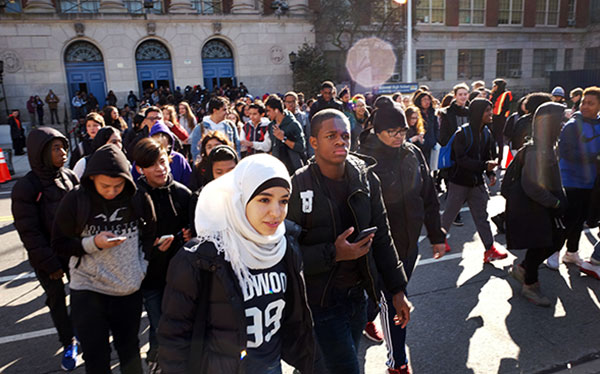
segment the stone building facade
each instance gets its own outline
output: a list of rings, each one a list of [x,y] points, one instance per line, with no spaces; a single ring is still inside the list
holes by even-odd
[[[288,54],[305,42],[314,43],[314,32],[309,16],[308,0],[291,0],[287,2],[288,8],[283,10],[271,1],[237,0],[222,1],[204,0],[174,0],[162,2],[154,1],[154,8],[146,12],[141,1],[115,0],[28,0],[21,3],[10,3],[0,16],[0,59],[4,61],[4,83],[9,108],[25,109],[25,104],[30,95],[39,95],[43,99],[51,88],[61,99],[61,119],[65,102],[69,102],[74,92],[81,89],[95,93],[102,107],[105,95],[111,90],[117,95],[119,107],[123,105],[130,89],[138,95],[142,88],[168,85],[173,89],[178,86],[194,85],[211,86],[243,82],[252,93],[285,92],[293,85]]]

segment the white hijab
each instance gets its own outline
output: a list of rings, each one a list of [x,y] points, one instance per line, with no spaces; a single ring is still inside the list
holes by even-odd
[[[208,241],[213,243],[218,251],[224,253],[224,257],[231,265],[242,287],[250,277],[249,269],[267,269],[277,264],[283,257],[286,250],[285,227],[283,221],[279,226],[274,234],[269,236],[262,235],[253,228],[246,216],[246,206],[257,188],[267,181],[274,178],[281,178],[287,181],[291,187],[291,182],[287,169],[281,161],[274,157],[267,154],[258,154],[246,157],[229,173],[207,184],[200,193],[195,213],[195,219],[196,231],[201,244]],[[186,250],[195,251],[197,247]]]

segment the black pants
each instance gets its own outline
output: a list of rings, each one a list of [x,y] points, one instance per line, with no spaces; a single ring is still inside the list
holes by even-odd
[[[568,201],[568,208],[564,218],[564,223],[566,227],[566,244],[568,252],[577,252],[579,248],[579,243],[584,222],[586,221],[589,209],[591,194],[592,189],[585,189],[567,188],[566,193]]]
[[[565,230],[554,227],[552,233],[552,246],[543,248],[531,248],[527,250],[525,258],[521,264],[524,268],[526,272],[525,275],[525,284],[530,285],[536,283],[538,280],[538,268],[545,260],[560,249],[564,242]]]
[[[69,316],[66,304],[66,296],[64,286],[62,279],[56,280],[51,280],[47,274],[38,270],[34,270],[37,278],[45,292],[46,296],[46,304],[50,310],[50,315],[54,325],[58,332],[59,340],[64,348],[71,344],[74,334],[70,316]]]
[[[59,121],[58,113],[57,109],[49,109],[51,118],[51,123],[53,124],[57,124],[61,123]]]
[[[498,148],[497,157],[498,157],[497,162],[498,160],[499,167],[502,167],[502,163],[504,146],[504,137],[503,133],[506,122],[506,118],[502,116],[494,116],[492,126],[492,132],[493,136]]]
[[[108,334],[112,333],[115,348],[119,357],[121,374],[142,374],[138,335],[142,308],[142,296],[140,290],[128,296],[111,296],[89,291],[71,290],[72,317],[74,326],[82,346],[87,374],[110,374],[110,355],[111,351]]]

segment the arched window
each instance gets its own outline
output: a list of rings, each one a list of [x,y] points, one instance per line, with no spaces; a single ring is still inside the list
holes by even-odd
[[[153,40],[148,41],[144,42],[137,48],[136,55],[136,60],[170,60],[170,55],[168,49],[161,43],[157,41]]]
[[[88,62],[102,62],[103,60],[101,52],[92,44],[88,42],[82,41],[78,41],[71,44],[67,49],[65,53],[65,63]]]
[[[202,59],[211,59],[232,58],[233,56],[231,50],[225,43],[219,40],[212,40],[205,44],[202,50]]]

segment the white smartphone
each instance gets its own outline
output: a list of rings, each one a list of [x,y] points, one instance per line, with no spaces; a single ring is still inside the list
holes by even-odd
[[[158,242],[157,245],[161,245],[162,243],[168,239],[173,238],[174,238],[174,235],[170,234],[172,235],[164,235],[160,237]]]
[[[109,238],[108,237],[107,242],[110,242],[123,241],[127,239],[128,238],[124,236],[120,236],[118,237]]]

